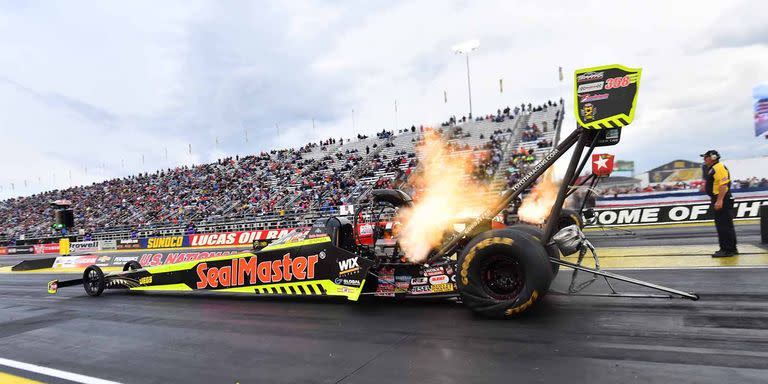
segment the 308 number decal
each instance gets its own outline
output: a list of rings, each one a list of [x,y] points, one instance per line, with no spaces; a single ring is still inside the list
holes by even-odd
[[[631,83],[629,75],[621,77],[610,78],[605,81],[605,85],[604,89],[609,89],[622,88],[627,86]]]

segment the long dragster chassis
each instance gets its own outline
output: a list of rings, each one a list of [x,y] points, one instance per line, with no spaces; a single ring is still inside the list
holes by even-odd
[[[89,295],[98,296],[105,289],[126,289],[134,291],[189,291],[202,290],[247,293],[262,295],[311,295],[342,296],[354,301],[362,295],[424,298],[433,297],[460,298],[466,303],[476,301],[480,292],[465,292],[471,288],[485,292],[503,311],[488,310],[488,305],[469,306],[484,314],[497,317],[514,315],[524,311],[546,294],[557,267],[547,268],[549,275],[530,276],[536,267],[521,260],[522,269],[498,259],[494,268],[486,268],[472,281],[471,263],[483,252],[521,252],[536,255],[550,264],[573,269],[572,281],[567,291],[557,293],[630,297],[670,298],[677,297],[698,300],[698,295],[638,280],[601,270],[596,252],[580,230],[574,226],[562,230],[557,234],[564,239],[546,235],[555,231],[555,220],[549,220],[543,230],[522,225],[500,230],[482,230],[497,213],[496,209],[487,211],[445,242],[442,248],[434,251],[427,262],[421,265],[398,262],[385,262],[362,251],[348,221],[335,217],[319,220],[304,236],[275,243],[260,250],[203,260],[143,268],[135,262],[126,263],[123,272],[105,273],[97,266],[89,266],[80,279],[49,282],[49,292],[54,293],[60,288],[82,284]],[[570,147],[577,143],[565,180],[572,180],[577,171],[577,164],[585,147],[598,139],[600,132],[578,129],[565,139],[512,188],[506,192],[498,206],[499,211],[530,185]],[[667,294],[620,293],[613,289],[610,280],[616,280],[660,291]],[[603,294],[580,292],[600,276],[608,283],[609,291]],[[550,217],[557,217],[562,201],[571,189],[571,183],[563,183]],[[576,264],[562,259],[555,246],[567,253],[579,252]],[[388,199],[403,192],[383,190],[374,192],[375,198]],[[591,253],[595,268],[583,265],[584,256]],[[579,271],[591,278],[578,282]]]
[[[699,299],[697,295],[601,270],[596,250],[576,224],[560,229],[560,216],[565,198],[581,186],[590,183],[586,190],[591,193],[600,178],[590,176],[575,186],[576,180],[596,147],[618,144],[622,127],[631,123],[640,71],[618,66],[606,66],[577,71],[577,84],[581,72],[593,77],[622,75],[627,85],[607,91],[615,104],[600,104],[600,108],[579,101],[580,85],[576,92],[578,126],[512,187],[505,191],[496,205],[480,214],[460,231],[446,237],[440,246],[432,250],[424,264],[412,264],[403,261],[392,224],[380,221],[379,208],[387,206],[395,211],[412,204],[409,196],[399,190],[373,190],[370,195],[371,203],[359,205],[352,222],[342,217],[331,217],[318,220],[309,229],[289,234],[263,249],[216,258],[143,268],[136,262],[128,262],[121,272],[104,274],[98,266],[88,266],[80,279],[49,282],[48,291],[53,294],[60,288],[82,284],[89,295],[98,296],[106,289],[128,289],[134,291],[194,291],[235,292],[262,295],[311,295],[340,296],[356,302],[362,294],[398,298],[456,298],[476,312],[491,317],[509,317],[525,312],[549,292],[550,285],[560,267],[574,269],[568,289],[558,293],[595,296]],[[544,229],[527,225],[515,225],[502,229],[491,229],[491,221],[529,187],[568,150],[573,147],[573,153]],[[619,293],[610,282],[619,281],[663,293]],[[608,292],[582,291],[600,278],[605,280]],[[562,260],[561,255],[577,254],[576,262]],[[593,260],[594,268],[584,265],[585,258]],[[605,110],[615,114],[601,116]]]

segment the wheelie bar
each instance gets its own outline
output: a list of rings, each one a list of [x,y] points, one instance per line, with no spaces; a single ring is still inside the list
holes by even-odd
[[[550,262],[560,265],[568,267],[573,269],[587,272],[601,276],[641,286],[665,292],[695,301],[699,299],[699,295],[682,291],[651,283],[644,281],[609,272],[586,267],[573,263],[559,259],[550,257]],[[660,297],[650,295],[644,296],[637,294],[632,294],[626,297]],[[621,296],[621,294],[612,294],[604,296]]]

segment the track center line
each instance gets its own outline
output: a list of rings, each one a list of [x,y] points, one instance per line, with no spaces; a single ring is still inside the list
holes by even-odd
[[[46,367],[28,363],[21,362],[3,358],[0,358],[0,365],[18,369],[35,373],[84,384],[121,384],[114,381],[110,381],[88,376],[69,372]]]

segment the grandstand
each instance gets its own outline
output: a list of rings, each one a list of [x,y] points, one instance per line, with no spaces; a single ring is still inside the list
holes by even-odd
[[[29,243],[62,236],[50,227],[53,214],[49,201],[64,199],[72,200],[75,216],[75,235],[80,238],[87,234],[94,239],[109,239],[237,230],[283,228],[307,224],[320,215],[339,212],[340,206],[358,203],[374,188],[406,187],[407,177],[418,165],[416,147],[430,128],[413,126],[399,132],[385,131],[351,140],[329,139],[295,148],[278,150],[247,156],[221,159],[215,163],[174,168],[60,190],[0,201],[0,243],[17,242]],[[517,159],[521,148],[528,152],[526,164],[531,164],[541,158],[556,141],[563,116],[562,99],[560,103],[550,102],[537,106],[509,109],[474,119],[451,120],[437,130],[457,153],[472,152],[478,171],[472,176],[489,183],[493,193],[498,193],[526,169]]]

